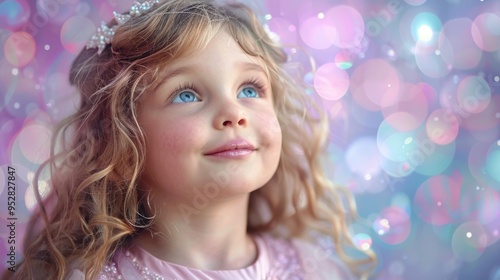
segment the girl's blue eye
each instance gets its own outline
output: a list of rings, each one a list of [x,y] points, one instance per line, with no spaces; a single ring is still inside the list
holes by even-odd
[[[198,97],[192,92],[188,91],[181,91],[172,101],[172,103],[184,103],[195,102],[199,101]]]
[[[255,98],[259,97],[259,94],[255,88],[251,87],[246,87],[242,89],[238,95],[239,98]]]

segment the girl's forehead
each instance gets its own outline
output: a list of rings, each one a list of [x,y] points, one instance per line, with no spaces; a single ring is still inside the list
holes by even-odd
[[[162,79],[164,79],[172,74],[172,72],[180,71],[184,68],[195,67],[198,65],[222,63],[229,61],[234,61],[240,64],[254,64],[259,68],[264,69],[266,74],[268,73],[266,64],[262,57],[246,52],[229,32],[225,30],[222,30],[214,35],[203,44],[200,44],[199,47],[192,47],[183,51],[182,55],[176,58],[172,58],[164,65],[159,73]]]

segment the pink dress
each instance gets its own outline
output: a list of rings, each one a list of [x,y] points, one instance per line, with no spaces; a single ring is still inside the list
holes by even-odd
[[[102,280],[121,279],[150,279],[161,280],[201,279],[205,280],[220,279],[237,280],[241,279],[258,280],[297,280],[308,279],[315,280],[326,279],[330,280],[341,279],[355,279],[353,276],[334,254],[333,247],[328,248],[319,244],[315,246],[311,244],[297,240],[292,241],[274,238],[268,235],[254,235],[258,250],[258,257],[253,264],[245,268],[233,270],[201,270],[187,267],[160,260],[138,246],[132,246],[128,248],[122,248],[117,251],[96,279]],[[73,270],[68,277],[69,280],[84,280],[84,273],[79,270]]]

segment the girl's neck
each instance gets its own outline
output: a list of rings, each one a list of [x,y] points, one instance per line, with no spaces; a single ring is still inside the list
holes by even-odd
[[[257,250],[254,242],[247,232],[247,216],[249,195],[245,194],[221,201],[211,201],[203,208],[183,203],[168,203],[170,207],[165,207],[157,211],[155,222],[151,229],[143,232],[136,238],[135,243],[159,259],[188,267],[206,270],[227,270],[243,268],[252,264],[257,256]]]

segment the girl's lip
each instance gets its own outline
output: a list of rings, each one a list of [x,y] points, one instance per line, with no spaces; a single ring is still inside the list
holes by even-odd
[[[232,158],[236,159],[238,158],[242,158],[254,152],[256,150],[252,149],[234,149],[230,150],[226,150],[210,154],[207,155],[209,156],[225,158]]]
[[[242,156],[246,155],[256,150],[254,146],[244,139],[239,138],[233,139],[226,142],[222,145],[215,148],[205,153],[204,155],[211,155],[235,157]]]

